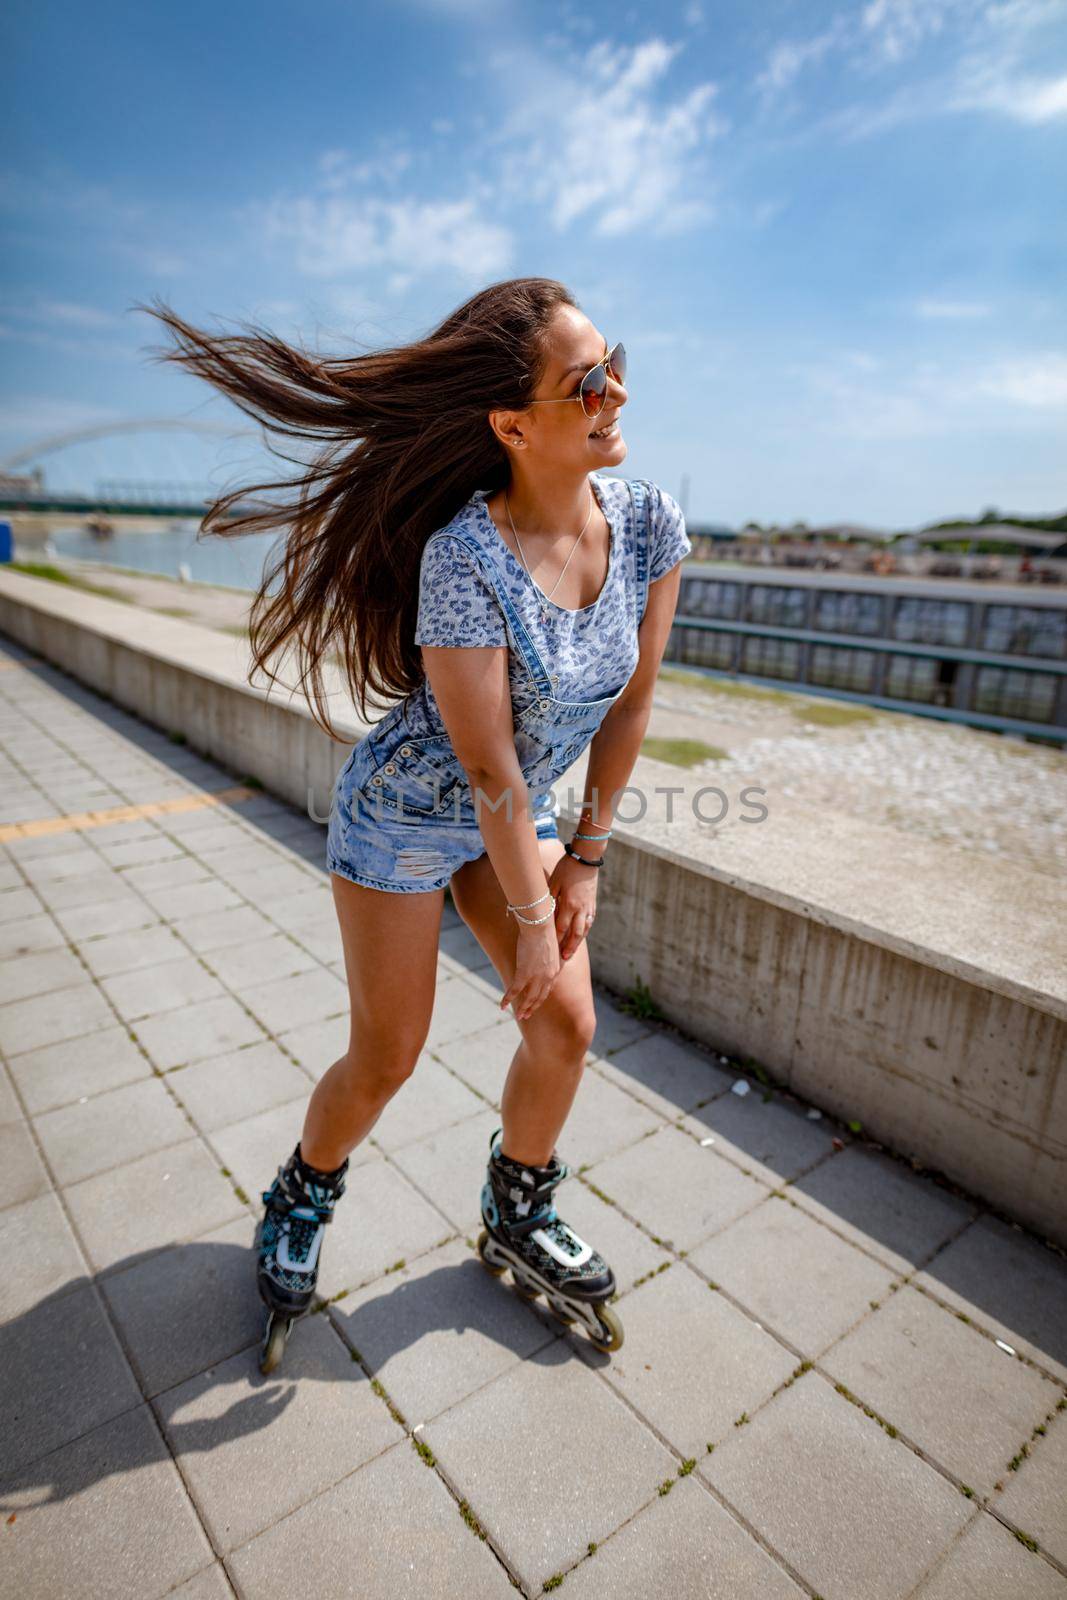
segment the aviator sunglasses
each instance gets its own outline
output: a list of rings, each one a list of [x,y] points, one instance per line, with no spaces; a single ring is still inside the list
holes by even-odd
[[[621,384],[624,380],[626,369],[626,354],[624,346],[621,342],[615,345],[598,364],[591,368],[584,376],[578,391],[572,395],[552,399],[532,400],[526,404],[580,402],[587,417],[595,418],[602,411],[607,395],[609,376]]]

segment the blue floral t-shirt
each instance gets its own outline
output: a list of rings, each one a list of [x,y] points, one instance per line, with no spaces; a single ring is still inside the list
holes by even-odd
[[[502,537],[485,504],[489,491],[477,490],[451,521],[431,535],[422,553],[415,644],[464,647],[509,645],[504,613],[491,586],[463,543],[449,535],[458,528],[475,537],[495,576],[520,615],[552,680],[554,697],[564,700],[589,700],[612,694],[626,682],[637,664],[635,542],[632,501],[626,480],[590,475],[590,481],[611,531],[609,570],[598,598],[589,605],[572,611],[549,600],[546,619],[542,604],[544,595]],[[662,577],[692,550],[681,508],[671,494],[648,482],[649,583]],[[407,717],[412,729],[439,732],[444,726],[428,679],[407,701]],[[530,679],[521,658],[513,648],[508,655],[513,706],[517,713],[531,698]]]

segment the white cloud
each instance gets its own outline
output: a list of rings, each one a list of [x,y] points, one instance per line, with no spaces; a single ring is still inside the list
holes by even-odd
[[[1042,65],[1050,53],[1037,36],[1042,28],[1067,14],[1067,0],[1005,0],[998,4],[976,4],[974,0],[870,0],[858,13],[837,13],[828,28],[808,38],[779,41],[754,83],[765,105],[778,97],[807,69],[834,54],[837,66],[869,80],[909,61],[909,77],[879,102],[869,98],[820,118],[820,129],[858,139],[909,120],[972,111],[1000,114],[1022,123],[1040,124],[1067,115],[1067,73],[1042,71],[1025,57],[1035,54]],[[939,46],[932,70],[922,74],[922,53],[937,39]]]
[[[295,262],[300,271],[314,277],[341,278],[383,266],[391,272],[386,284],[393,293],[401,290],[418,277],[450,269],[463,278],[495,277],[506,269],[512,257],[513,241],[508,229],[479,215],[474,198],[453,201],[387,200],[328,194],[276,198],[265,208],[251,208],[251,218],[269,240],[295,246]]]
[[[976,380],[979,393],[1020,406],[1043,409],[1067,407],[1067,354],[1047,352],[1002,361]]]
[[[718,85],[705,81],[673,96],[664,92],[664,79],[683,46],[654,38],[634,46],[598,42],[574,72],[543,61],[524,63],[524,71],[511,77],[523,92],[491,142],[501,150],[500,194],[515,204],[540,203],[558,232],[585,218],[599,237],[618,237],[654,223],[660,235],[677,234],[713,215],[711,205],[701,192],[703,148],[725,131],[728,124],[711,109]],[[511,56],[498,58],[498,65],[513,65]]]

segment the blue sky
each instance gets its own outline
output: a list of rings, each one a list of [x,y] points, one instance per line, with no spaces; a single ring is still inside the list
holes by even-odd
[[[154,6],[61,0],[7,0],[0,205],[5,243],[0,266],[0,456],[46,436],[112,419],[232,416],[205,386],[145,359],[155,326],[127,307],[158,293],[191,320],[258,320],[331,353],[419,336],[484,283],[530,273],[562,278],[609,340],[623,339],[631,358],[624,475],[650,477],[687,501],[692,520],[844,520],[901,528],[990,506],[1039,514],[1067,508],[1067,0],[875,0],[855,5],[704,0],[656,7],[424,0],[282,6],[270,0]],[[129,436],[95,448],[84,469],[99,479],[162,474],[175,446]],[[255,458],[249,441],[221,446],[219,483]]]

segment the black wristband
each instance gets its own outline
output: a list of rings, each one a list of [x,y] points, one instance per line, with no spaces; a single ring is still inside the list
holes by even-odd
[[[573,848],[570,842],[566,841],[564,844],[564,848],[567,854],[583,864],[589,865],[599,869],[603,866],[604,862],[603,858],[596,861],[578,854]]]

